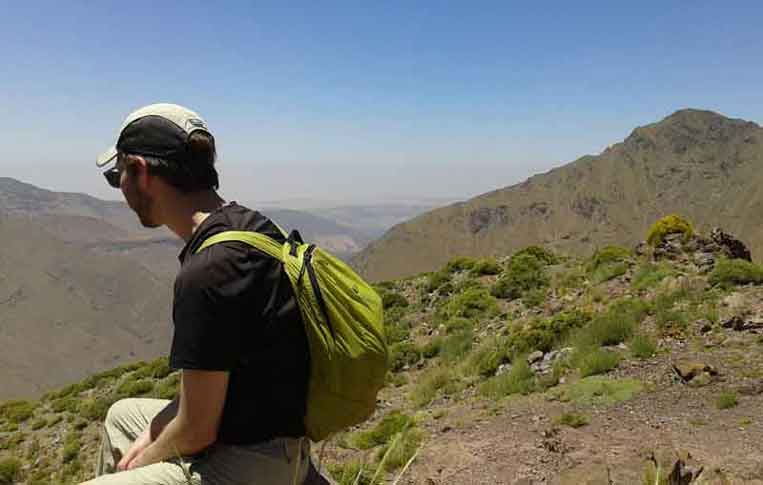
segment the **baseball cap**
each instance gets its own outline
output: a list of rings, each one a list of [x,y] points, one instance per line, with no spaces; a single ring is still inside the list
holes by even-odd
[[[143,107],[129,114],[120,127],[119,135],[116,144],[97,157],[96,166],[103,167],[115,159],[118,152],[158,157],[169,160],[181,161],[186,153],[188,137],[194,132],[200,130],[211,134],[205,121],[195,112],[180,105],[165,103],[159,103]]]

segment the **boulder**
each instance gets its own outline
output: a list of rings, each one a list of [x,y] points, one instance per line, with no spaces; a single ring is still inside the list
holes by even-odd
[[[703,362],[697,361],[681,361],[673,364],[673,369],[683,382],[687,383],[698,377],[704,373],[707,373],[709,377],[716,376],[718,373],[716,369],[712,366]]]
[[[752,262],[751,253],[744,243],[719,228],[713,228],[711,231],[710,238],[715,244],[719,246],[724,254],[731,259],[741,259]]]
[[[540,361],[544,358],[544,353],[541,351],[535,351],[531,353],[530,353],[527,359],[528,364],[532,365],[533,364]]]

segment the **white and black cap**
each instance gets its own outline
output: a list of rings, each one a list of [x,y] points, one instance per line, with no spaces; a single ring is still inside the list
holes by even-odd
[[[205,121],[196,112],[176,104],[160,103],[146,106],[130,113],[121,126],[116,144],[97,157],[96,166],[102,167],[108,164],[116,158],[118,152],[156,157],[176,161],[183,161],[187,153],[189,136],[194,132],[200,130],[211,134]]]

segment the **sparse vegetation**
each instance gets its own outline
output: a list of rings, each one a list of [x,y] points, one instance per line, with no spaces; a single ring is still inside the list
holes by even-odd
[[[686,240],[694,234],[694,230],[690,222],[678,215],[673,214],[665,217],[656,222],[651,228],[647,236],[647,242],[653,246],[657,246],[664,240],[667,235],[678,233],[683,234]]]
[[[396,434],[413,425],[414,421],[412,417],[398,411],[392,411],[383,418],[375,427],[370,430],[354,434],[350,439],[350,443],[360,449],[368,449],[383,445],[389,442]]]
[[[18,477],[19,479],[22,465],[21,461],[15,458],[7,458],[0,461],[0,485],[12,485],[17,482]]]
[[[535,245],[531,245],[522,249],[513,254],[511,258],[512,261],[525,256],[530,256],[542,262],[546,265],[550,265],[558,263],[559,260],[554,253],[543,247]]]
[[[639,334],[634,336],[630,343],[629,347],[632,356],[639,359],[645,359],[653,357],[657,349],[655,343],[646,335]]]
[[[718,396],[716,403],[716,407],[721,410],[732,408],[738,406],[738,398],[736,392],[724,392]]]
[[[581,414],[571,413],[564,413],[557,418],[556,421],[557,424],[567,426],[574,428],[579,428],[588,425],[590,422],[590,418],[586,416]]]
[[[497,298],[511,299],[510,300],[519,298],[529,291],[544,288],[549,285],[550,279],[546,273],[545,268],[548,263],[544,260],[537,257],[530,253],[524,253],[513,256],[506,271],[493,286],[490,293]]]
[[[407,366],[413,365],[421,359],[422,355],[421,349],[415,344],[409,341],[395,343],[389,347],[390,371],[397,372],[402,370]]]
[[[513,355],[539,350],[545,352],[550,350],[574,330],[585,326],[590,320],[588,314],[578,311],[560,313],[552,317],[542,319],[532,320],[524,324],[515,324],[510,326],[508,332],[507,345]]]
[[[471,274],[477,276],[492,275],[496,275],[502,273],[502,268],[500,264],[494,259],[490,258],[484,258],[476,261],[474,265],[471,269]]]
[[[0,405],[0,418],[1,418],[11,423],[16,423],[16,424],[24,422],[32,416],[37,405],[27,401],[15,400],[17,401],[9,401]]]
[[[628,269],[627,259],[631,256],[630,250],[617,246],[607,246],[596,251],[587,265],[587,269],[594,284],[602,283],[625,274]]]
[[[497,315],[499,308],[496,299],[489,294],[487,290],[480,288],[470,288],[459,294],[452,297],[438,312],[441,321],[446,321],[455,317],[471,319]]]
[[[709,277],[709,284],[726,289],[734,288],[734,286],[748,284],[759,284],[763,283],[763,268],[755,264],[744,260],[736,259],[731,260],[727,259],[721,259],[716,262],[715,267]]]
[[[631,285],[633,289],[638,291],[652,288],[656,286],[667,277],[675,275],[677,273],[666,263],[661,263],[657,264],[648,262],[639,267],[635,273],[632,280]]]
[[[584,378],[574,383],[565,385],[553,390],[562,401],[566,401],[573,402],[580,405],[609,405],[628,400],[644,389],[643,383],[633,379],[611,379],[601,376],[593,376]]]
[[[615,352],[598,347],[590,347],[577,350],[573,357],[574,365],[579,369],[581,377],[586,377],[606,373],[617,367],[621,357]]]
[[[412,390],[409,397],[413,405],[418,408],[426,406],[434,400],[440,390],[445,389],[451,384],[453,377],[452,373],[446,368],[442,367],[436,367],[429,370],[419,378]]]
[[[480,386],[479,391],[482,395],[497,399],[514,394],[528,394],[535,389],[535,383],[534,374],[527,363],[526,358],[517,358],[514,361],[510,370],[500,375],[490,378]]]

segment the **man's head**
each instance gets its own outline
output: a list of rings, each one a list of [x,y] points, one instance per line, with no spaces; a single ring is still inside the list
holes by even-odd
[[[117,144],[97,158],[97,166],[103,167],[113,163],[112,167],[103,173],[111,187],[121,188],[129,206],[136,212],[142,224],[148,227],[155,227],[162,224],[156,209],[156,197],[170,191],[185,194],[217,189],[219,184],[217,171],[214,166],[216,155],[215,141],[203,119],[196,113],[186,108],[172,104],[153,104],[140,109],[130,114],[121,126]]]

